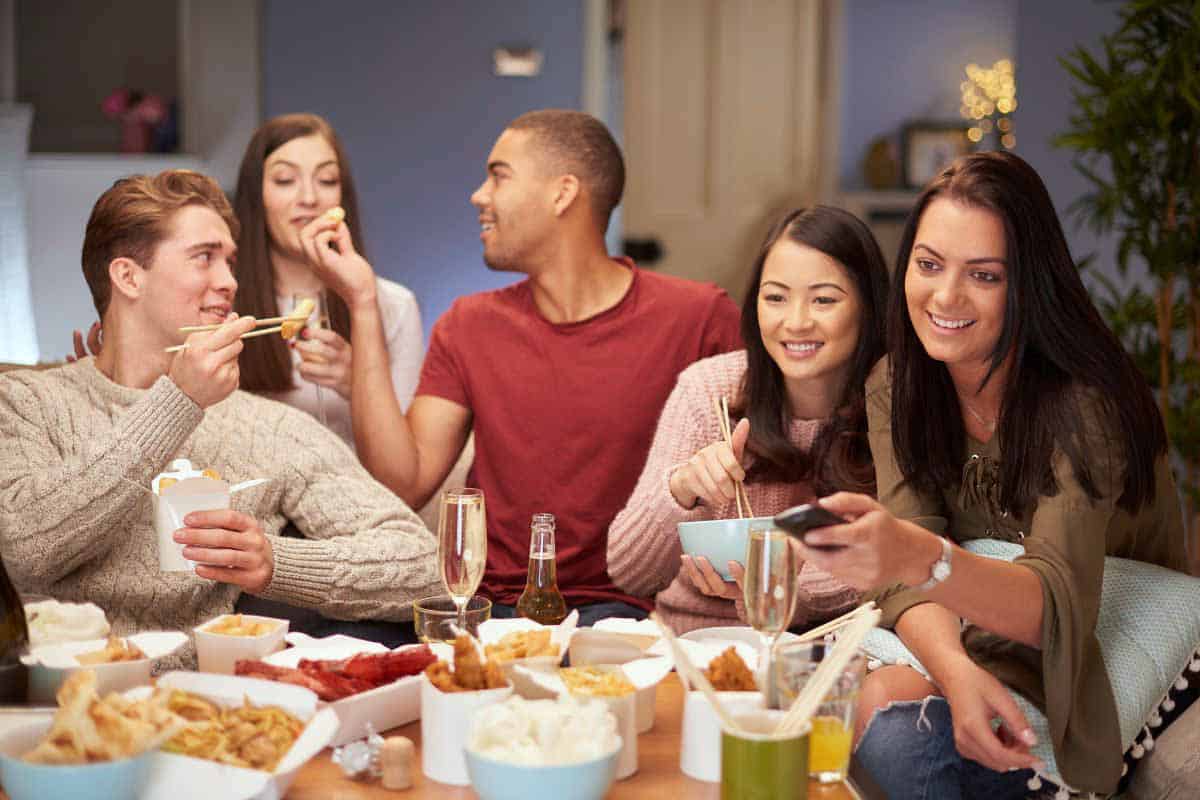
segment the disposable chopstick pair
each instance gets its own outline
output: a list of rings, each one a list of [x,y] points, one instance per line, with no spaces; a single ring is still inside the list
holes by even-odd
[[[284,326],[279,325],[272,327],[255,330],[244,334],[239,338],[244,339],[281,332]],[[186,342],[182,344],[165,348],[165,352],[172,353],[184,350],[188,347]]]
[[[727,398],[723,396],[718,400],[714,397],[713,402],[722,435],[727,445],[732,449],[732,435],[729,416],[729,411]],[[742,481],[735,481],[735,497],[739,518],[750,517],[754,516],[744,485]]]
[[[715,690],[702,671],[697,668],[687,657],[670,627],[657,613],[651,613],[650,618],[657,624],[669,646],[676,669],[684,683],[700,690],[705,696],[724,727],[732,732],[740,730],[733,718],[720,701]]]
[[[260,328],[267,325],[280,325],[292,322],[299,323],[305,321],[315,309],[316,305],[315,301],[310,298],[304,298],[288,314],[275,317],[259,319],[255,320],[255,327]],[[179,328],[180,333],[208,332],[218,329],[227,323],[215,323],[206,325],[184,326]]]
[[[799,734],[812,717],[838,678],[858,651],[860,645],[870,630],[876,626],[882,613],[876,608],[858,615],[842,628],[836,641],[819,666],[810,677],[775,730],[776,735],[792,735]]]
[[[829,633],[846,626],[865,613],[876,610],[875,601],[869,601],[825,624],[799,634],[799,642],[811,641],[820,638]]]

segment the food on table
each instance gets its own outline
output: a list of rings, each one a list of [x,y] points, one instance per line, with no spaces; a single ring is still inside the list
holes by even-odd
[[[716,691],[757,691],[758,687],[753,674],[734,647],[730,646],[718,656],[712,660],[704,671],[705,676]]]
[[[147,658],[144,652],[132,642],[110,635],[107,640],[106,646],[100,650],[77,655],[76,660],[82,665],[91,665],[139,660]]]
[[[502,688],[509,685],[498,664],[491,660],[481,662],[478,651],[470,637],[466,635],[459,635],[454,642],[454,666],[453,671],[447,662],[440,660],[426,667],[425,674],[433,685],[440,690],[447,693]]]
[[[551,642],[551,631],[547,628],[537,630],[513,631],[503,636],[497,643],[485,645],[485,653],[488,658],[504,663],[519,659],[540,656],[560,657],[560,649],[558,644]]]
[[[202,630],[209,633],[231,636],[252,637],[265,635],[277,629],[280,623],[276,622],[257,621],[244,619],[242,614],[231,614],[223,617]]]
[[[308,318],[316,308],[315,300],[309,298],[303,298],[294,308],[281,323],[280,336],[285,339],[293,339],[306,326]]]
[[[135,702],[112,692],[102,700],[96,695],[96,676],[93,670],[80,670],[69,676],[59,689],[56,697],[59,705],[47,734],[35,748],[21,756],[27,762],[43,764],[83,764],[129,758],[156,747],[179,731],[186,722],[170,711],[168,693],[162,690]]]
[[[570,692],[598,697],[619,697],[633,693],[637,689],[623,673],[617,670],[603,670],[593,666],[567,667],[559,670],[559,675]]]
[[[24,605],[31,646],[72,641],[83,641],[106,637],[110,630],[104,611],[92,603],[77,604],[60,602],[55,600],[44,600]]]
[[[172,690],[169,695],[168,707],[187,721],[187,725],[162,746],[164,751],[246,768],[273,771],[303,730],[304,723],[277,706],[252,706],[247,698],[241,707],[224,708],[208,700],[181,690]]]
[[[564,695],[557,700],[527,700],[517,697],[479,710],[473,717],[467,746],[471,751],[485,757],[510,763],[541,766],[570,764],[593,760],[612,753],[618,746],[616,718],[601,701],[581,701]]]
[[[401,678],[418,674],[437,659],[427,645],[386,653],[360,654],[341,660],[321,660],[301,659],[296,668],[281,667],[255,660],[239,660],[235,666],[235,675],[259,678],[301,686],[314,691],[322,701],[330,702],[391,683]]]

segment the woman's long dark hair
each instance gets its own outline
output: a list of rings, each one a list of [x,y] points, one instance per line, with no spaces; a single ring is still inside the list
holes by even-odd
[[[746,476],[750,481],[788,481],[811,480],[818,496],[844,489],[874,494],[875,474],[866,434],[864,385],[871,368],[884,353],[884,312],[888,288],[888,271],[877,242],[866,225],[849,212],[825,205],[790,211],[771,227],[756,257],[742,309],[742,334],[747,352],[747,368],[735,412],[750,419],[751,429],[746,449],[756,457]],[[758,318],[758,299],[765,261],[772,247],[783,238],[826,254],[844,267],[858,292],[861,308],[860,332],[847,380],[829,425],[825,425],[808,453],[792,444],[788,436],[789,407],[783,374],[764,346]]]
[[[243,156],[238,175],[234,208],[242,230],[238,239],[236,311],[241,315],[253,315],[260,318],[279,316],[283,312],[278,307],[269,250],[270,244],[262,193],[265,161],[277,149],[291,140],[316,134],[326,139],[336,153],[341,181],[341,204],[346,212],[346,223],[356,250],[365,256],[356,191],[348,160],[339,138],[326,120],[314,114],[288,114],[270,119],[256,130]],[[286,342],[278,337],[266,336],[247,340],[239,360],[241,388],[253,392],[276,392],[294,389],[291,356]],[[350,340],[350,315],[344,301],[333,292],[327,292],[331,330]]]
[[[1078,388],[1089,387],[1102,406],[1109,432],[1123,441],[1126,472],[1119,506],[1134,512],[1154,495],[1154,462],[1167,448],[1162,418],[1145,379],[1095,308],[1075,266],[1049,194],[1035,170],[1022,159],[1008,152],[985,152],[959,158],[923,190],[907,222],[899,250],[894,291],[889,301],[887,330],[892,379],[892,437],[898,464],[906,479],[922,491],[935,494],[960,483],[966,439],[958,398],[945,364],[929,357],[913,328],[903,287],[919,223],[931,200],[940,197],[995,213],[1004,224],[1008,281],[1005,318],[984,385],[1011,353],[1011,360],[997,430],[1001,454],[999,500],[1003,509],[1021,517],[1032,510],[1038,497],[1056,494],[1059,488],[1051,470],[1056,446],[1065,453],[1083,490],[1094,499],[1100,494],[1089,465],[1097,454],[1084,451],[1085,427]]]

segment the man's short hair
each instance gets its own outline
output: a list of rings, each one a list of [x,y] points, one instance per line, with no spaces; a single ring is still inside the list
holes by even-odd
[[[99,316],[103,318],[111,299],[110,263],[116,258],[127,257],[148,268],[158,245],[169,233],[170,218],[187,205],[200,205],[213,209],[226,223],[236,241],[238,233],[238,222],[225,195],[213,179],[193,170],[165,170],[153,176],[137,175],[117,180],[96,202],[87,224],[82,252],[82,269]]]
[[[552,160],[554,167],[565,173],[574,174],[586,188],[602,229],[606,230],[612,212],[621,200],[625,179],[624,161],[619,147],[605,125],[593,116],[579,111],[555,109],[547,109],[525,113],[509,124],[508,129],[529,132],[537,144]]]

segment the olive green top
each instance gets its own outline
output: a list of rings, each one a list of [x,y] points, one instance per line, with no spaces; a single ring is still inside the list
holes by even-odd
[[[1059,487],[1057,495],[1040,497],[1029,515],[1021,519],[1001,509],[999,499],[1000,452],[998,435],[985,444],[968,437],[960,483],[933,497],[920,493],[903,479],[894,455],[891,426],[891,383],[886,359],[878,364],[867,381],[869,439],[876,470],[879,501],[892,513],[960,543],[982,537],[1020,543],[1026,550],[1015,562],[1036,572],[1041,582],[1044,602],[1041,651],[965,623],[962,641],[971,658],[1046,713],[1059,769],[1065,781],[1077,789],[1105,793],[1114,791],[1120,778],[1123,750],[1114,698],[1095,632],[1106,555],[1152,563],[1180,571],[1186,571],[1184,532],[1176,487],[1165,454],[1155,464],[1155,497],[1134,515],[1117,507],[1125,477],[1125,455],[1116,430],[1107,424],[1096,399],[1080,389],[1079,411],[1086,421],[1084,451],[1091,454],[1092,480],[1101,495],[1093,501],[1081,487],[1065,453],[1056,449],[1051,466]],[[906,610],[927,600],[919,590],[893,585],[874,596],[883,611],[882,624],[891,628]]]

